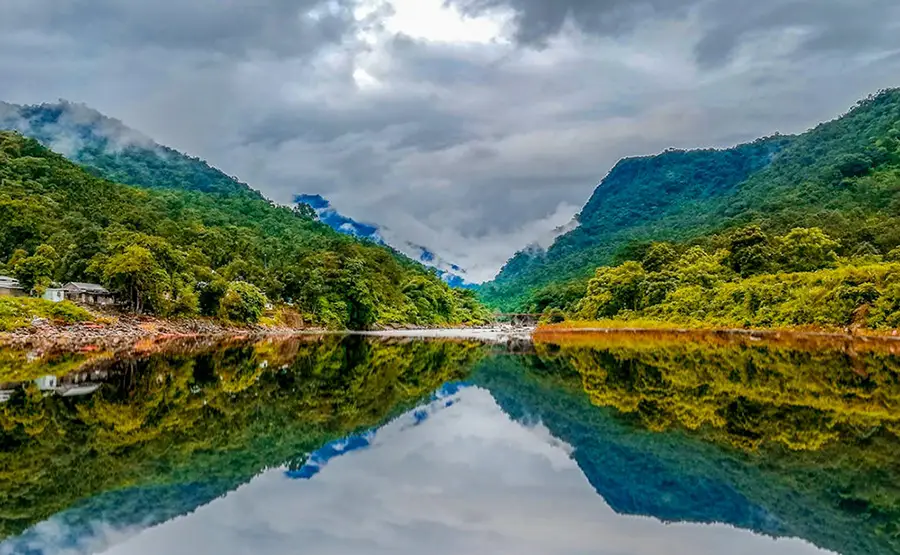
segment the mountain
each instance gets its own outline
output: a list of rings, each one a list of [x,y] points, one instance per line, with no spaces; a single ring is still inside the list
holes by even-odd
[[[54,104],[24,106],[0,102],[0,129],[12,130],[37,140],[49,148],[84,166],[93,174],[115,182],[150,188],[168,188],[227,194],[239,193],[262,199],[262,195],[245,184],[202,161],[156,143],[148,137],[128,127],[120,121],[106,116],[82,104],[62,101]]]
[[[724,150],[667,151],[658,155],[624,159],[617,164],[601,182],[577,218],[580,226],[558,238],[548,250],[530,248],[512,256],[495,280],[481,288],[482,297],[488,304],[508,309],[534,308],[542,288],[578,283],[583,291],[584,283],[596,267],[639,257],[651,241],[712,242],[714,236],[750,224],[758,224],[766,233],[785,232],[796,226],[819,226],[842,244],[845,251],[864,247],[886,254],[900,239],[887,222],[896,207],[896,164],[900,133],[900,90],[890,89],[869,97],[842,116],[797,136],[776,135]]]
[[[256,305],[255,319],[266,298],[291,313],[294,324],[360,328],[391,324],[439,325],[467,321],[483,321],[486,314],[469,292],[452,290],[429,269],[392,249],[339,234],[304,212],[272,203],[255,190],[198,160],[157,145],[125,127],[80,105],[63,104],[26,107],[3,106],[2,125],[24,131],[67,152],[70,158],[86,165],[76,165],[37,142],[14,132],[0,131],[0,267],[1,272],[40,268],[42,281],[91,281],[105,284],[134,309],[166,316],[203,314],[209,316],[242,314],[221,304],[227,297]]]
[[[448,262],[427,248],[407,241],[397,240],[389,241],[384,237],[382,232],[389,232],[388,229],[372,224],[358,222],[340,213],[332,207],[329,201],[319,195],[299,194],[294,197],[294,202],[299,205],[305,204],[311,207],[316,213],[319,220],[338,232],[369,240],[379,244],[390,245],[411,258],[437,270],[438,275],[451,287],[464,288],[474,288],[474,285],[465,280],[466,271],[457,265]]]

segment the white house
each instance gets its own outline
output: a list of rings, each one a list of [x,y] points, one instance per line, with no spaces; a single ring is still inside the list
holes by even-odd
[[[58,382],[57,377],[53,375],[47,375],[41,377],[34,380],[34,382],[41,391],[53,390],[57,388]]]
[[[65,290],[61,287],[57,286],[47,288],[42,296],[43,299],[53,302],[62,302],[65,298]]]

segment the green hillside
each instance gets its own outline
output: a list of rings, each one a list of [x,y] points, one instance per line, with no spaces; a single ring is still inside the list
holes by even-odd
[[[245,186],[232,182],[233,189],[202,192],[190,182],[183,188],[139,189],[98,178],[37,142],[12,132],[0,132],[0,222],[0,272],[15,274],[26,286],[39,288],[50,281],[95,281],[110,287],[136,310],[169,316],[202,314],[242,321],[256,321],[266,301],[290,304],[305,324],[324,324],[335,327],[366,328],[383,324],[443,325],[479,321],[484,312],[471,293],[450,290],[434,273],[394,251],[339,235],[303,211],[277,206]]]
[[[0,129],[14,130],[60,152],[98,176],[119,183],[148,188],[168,188],[227,194],[240,193],[260,199],[262,195],[245,184],[215,168],[198,158],[188,156],[170,148],[158,144],[116,120],[83,105],[62,101],[58,103],[26,106],[0,103]]]
[[[847,114],[796,137],[776,136],[726,150],[668,151],[660,155],[622,160],[603,180],[579,216],[580,227],[558,238],[547,252],[521,252],[511,259],[494,281],[483,288],[482,297],[488,304],[508,309],[539,310],[585,294],[587,279],[598,266],[642,258],[653,240],[711,244],[730,230],[756,223],[766,234],[783,234],[795,227],[819,227],[840,244],[836,254],[849,255],[861,250],[871,254],[885,254],[900,243],[900,227],[896,222],[900,121],[900,90],[886,90],[862,101]]]

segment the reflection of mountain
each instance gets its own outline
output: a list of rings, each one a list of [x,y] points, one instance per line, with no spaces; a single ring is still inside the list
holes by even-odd
[[[710,450],[683,437],[669,437],[638,430],[616,417],[614,411],[593,406],[580,391],[551,386],[533,378],[553,371],[553,377],[575,385],[579,383],[577,375],[544,364],[536,357],[503,357],[482,366],[473,379],[478,385],[488,388],[498,403],[512,418],[524,422],[541,421],[554,436],[574,447],[573,457],[591,484],[612,508],[618,513],[653,516],[665,521],[720,522],[773,535],[782,535],[786,531],[768,511],[737,491],[732,484],[708,471],[706,453]],[[674,456],[660,456],[653,448],[664,443]]]
[[[444,281],[454,287],[473,287],[466,280],[466,270],[445,260],[426,247],[408,241],[398,240],[389,240],[381,234],[388,229],[372,224],[359,222],[340,213],[332,207],[329,201],[319,195],[300,194],[294,196],[294,203],[299,204],[308,204],[316,213],[320,221],[339,232],[393,247],[409,257],[435,269]]]
[[[541,357],[504,357],[481,364],[471,379],[475,384],[490,390],[504,410],[522,423],[541,421],[556,438],[574,446],[573,456],[592,485],[616,512],[645,515],[668,521],[722,522],[768,535],[798,537],[843,555],[868,555],[900,552],[897,489],[900,465],[892,411],[884,411],[898,391],[900,360],[888,355],[852,351],[852,359],[844,347],[804,349],[770,347],[752,343],[729,346],[712,346],[679,340],[669,345],[643,341],[620,345],[608,338],[602,347],[537,346]],[[724,417],[721,429],[717,418],[693,431],[687,425],[699,414]],[[833,442],[822,444],[818,436],[829,436]],[[721,376],[719,385],[709,381],[715,375]],[[851,421],[841,424],[841,410]],[[629,405],[629,398],[643,397]]]
[[[266,469],[285,467],[288,476],[306,480],[348,451],[391,446],[390,439],[453,404],[460,388],[470,385],[489,390],[503,410],[525,426],[541,422],[553,436],[574,448],[572,456],[593,488],[618,513],[649,516],[668,522],[723,523],[777,537],[799,537],[843,555],[897,554],[899,523],[896,399],[900,397],[900,359],[860,346],[797,348],[748,341],[628,341],[608,334],[602,344],[535,344],[536,355],[501,354],[485,359],[486,346],[467,342],[379,341],[356,337],[230,344],[181,354],[158,354],[113,366],[103,388],[85,398],[42,397],[36,388],[16,394],[0,413],[0,529],[4,536],[18,534],[38,521],[45,523],[1,544],[0,554],[89,553],[88,543],[105,537],[97,522],[121,535],[186,514],[242,485]]]

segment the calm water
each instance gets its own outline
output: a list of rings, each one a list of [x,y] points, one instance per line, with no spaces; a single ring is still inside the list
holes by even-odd
[[[130,354],[0,352],[0,555],[13,554],[490,554],[604,554],[608,555],[817,554],[867,555],[900,552],[900,354],[872,344],[772,342],[616,334],[599,337],[563,337],[511,348],[474,341],[335,337],[282,341],[179,344]]]

